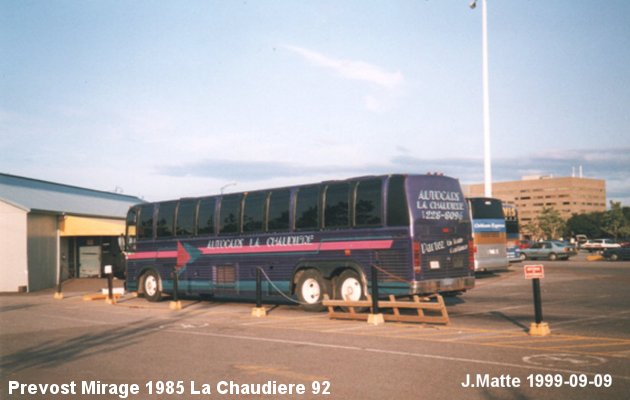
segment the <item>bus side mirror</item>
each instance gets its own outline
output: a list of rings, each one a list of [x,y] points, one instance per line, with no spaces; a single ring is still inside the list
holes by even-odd
[[[118,245],[120,250],[122,251],[126,251],[126,242],[125,237],[122,233],[118,238]]]

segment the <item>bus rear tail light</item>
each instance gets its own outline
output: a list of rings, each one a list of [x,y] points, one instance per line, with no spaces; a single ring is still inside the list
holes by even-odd
[[[413,265],[414,273],[418,274],[419,273],[421,272],[421,264],[420,247],[420,243],[414,240],[413,245]]]
[[[469,270],[474,271],[475,269],[475,255],[477,252],[477,248],[473,240],[469,240],[468,244],[469,250],[468,254],[469,256]]]

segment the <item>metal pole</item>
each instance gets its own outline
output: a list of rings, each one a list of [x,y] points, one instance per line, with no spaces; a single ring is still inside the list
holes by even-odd
[[[487,0],[482,0],[482,41],[483,63],[482,71],[483,79],[483,125],[484,147],[484,192],[486,197],[492,197],[492,183],[491,160],[490,135],[490,123],[489,100],[488,44],[487,19]]]
[[[378,290],[378,272],[375,266],[373,264],[371,267],[371,285],[372,307],[372,314],[378,314],[380,313],[378,305],[378,299],[379,295]]]
[[[113,299],[113,271],[107,274],[108,284],[108,299],[111,300]]]
[[[542,310],[542,306],[540,290],[540,278],[535,278],[532,280],[533,284],[533,292],[534,302],[535,316],[535,320],[536,324],[540,324],[543,319]]]
[[[177,267],[174,267],[173,272],[173,276],[174,280],[173,285],[173,301],[177,302],[178,300],[178,274]]]
[[[261,309],[262,305],[262,291],[261,284],[262,286],[261,279],[261,271],[259,266],[256,270],[256,307]]]

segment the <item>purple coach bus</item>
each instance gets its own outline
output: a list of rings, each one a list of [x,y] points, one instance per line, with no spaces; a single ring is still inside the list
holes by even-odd
[[[263,276],[262,289],[264,301],[279,300],[283,296],[298,302],[307,310],[319,310],[325,293],[334,299],[356,300],[365,298],[370,288],[370,267],[375,266],[379,272],[378,287],[380,293],[399,295],[442,293],[458,294],[474,287],[474,258],[468,206],[457,180],[443,175],[388,175],[363,177],[283,188],[141,204],[131,207],[127,217],[126,240],[126,284],[128,290],[136,291],[150,301],[157,301],[165,294],[173,294],[176,273],[178,294],[215,296],[224,299],[255,299],[256,272],[259,268]]]

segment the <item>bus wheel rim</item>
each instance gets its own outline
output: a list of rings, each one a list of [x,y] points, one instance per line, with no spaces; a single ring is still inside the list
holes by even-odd
[[[152,296],[156,294],[157,288],[157,281],[155,277],[151,275],[150,275],[145,278],[145,282],[144,286],[145,292],[148,296]]]
[[[361,284],[355,277],[351,277],[344,280],[341,285],[341,296],[343,300],[350,301],[357,301],[361,299]]]
[[[318,302],[321,294],[321,289],[319,284],[317,280],[313,278],[309,278],[304,281],[301,289],[304,300],[309,304],[314,304]]]

